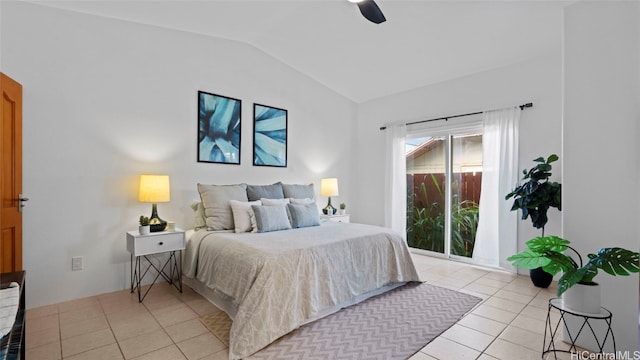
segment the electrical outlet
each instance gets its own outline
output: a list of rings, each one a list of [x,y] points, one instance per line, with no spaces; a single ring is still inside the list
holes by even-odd
[[[83,269],[83,257],[81,256],[75,256],[77,257],[72,257],[72,271],[84,270]]]

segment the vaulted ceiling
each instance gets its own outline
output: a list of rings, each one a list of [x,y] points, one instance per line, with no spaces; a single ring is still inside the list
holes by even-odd
[[[256,47],[357,103],[365,102],[377,98],[487,70],[510,65],[554,52],[559,52],[561,47],[562,9],[568,1],[482,1],[376,0],[388,21],[377,26],[363,18],[356,5],[344,0],[180,0],[56,1],[34,1],[48,6],[239,41]]]

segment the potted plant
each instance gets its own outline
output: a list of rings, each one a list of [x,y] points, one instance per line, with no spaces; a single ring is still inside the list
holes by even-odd
[[[346,204],[344,203],[340,203],[339,208],[339,214],[341,215],[345,215],[346,213]]]
[[[143,215],[141,215],[139,219],[139,231],[140,235],[148,235],[150,232],[150,222],[149,217],[147,217]]]
[[[514,199],[514,202],[511,208],[512,211],[518,210],[522,211],[522,220],[526,220],[530,215],[532,223],[535,228],[542,229],[542,235],[544,238],[544,228],[548,220],[547,213],[548,209],[553,207],[561,211],[561,183],[548,181],[551,174],[552,167],[551,163],[557,161],[559,157],[555,154],[551,154],[546,160],[541,156],[533,160],[537,165],[528,170],[523,170],[523,174],[522,183],[517,186],[513,191],[506,195],[505,200]],[[535,286],[544,288],[548,287],[552,280],[553,276],[541,268],[535,268],[530,270],[530,277]]]
[[[589,313],[600,313],[600,290],[598,284],[592,281],[600,269],[613,276],[619,275],[626,276],[630,273],[637,273],[639,269],[640,253],[617,247],[605,248],[600,249],[596,254],[588,254],[589,261],[585,264],[581,255],[569,245],[570,241],[554,236],[544,236],[529,240],[526,244],[528,249],[506,259],[511,261],[513,265],[529,269],[541,267],[548,273],[554,275],[561,271],[564,273],[558,282],[557,296],[565,295],[562,300],[566,307],[574,310]],[[579,264],[570,256],[562,253],[568,249],[572,250],[578,256]]]

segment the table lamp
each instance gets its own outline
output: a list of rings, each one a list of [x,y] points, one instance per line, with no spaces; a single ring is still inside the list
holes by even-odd
[[[323,214],[328,215],[334,215],[337,209],[331,205],[331,196],[339,196],[338,183],[337,178],[322,178],[321,181],[321,196],[328,196],[328,203],[326,207],[322,209]]]
[[[150,232],[157,232],[165,230],[167,223],[158,216],[157,207],[157,202],[166,202],[170,201],[170,194],[169,175],[141,175],[140,179],[139,196],[139,201],[152,203],[152,212],[149,223],[150,223]]]

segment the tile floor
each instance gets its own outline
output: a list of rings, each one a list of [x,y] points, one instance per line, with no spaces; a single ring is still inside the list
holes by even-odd
[[[151,359],[155,360],[200,359],[228,359],[227,348],[200,323],[199,317],[219,310],[199,295],[188,288],[181,294],[165,283],[156,283],[142,304],[138,304],[136,295],[125,290],[27,310],[26,356],[29,360],[52,359]],[[410,360],[451,359],[540,359],[547,309],[547,300],[555,296],[555,288],[541,289],[534,287],[526,276],[517,276],[426,256],[414,255],[415,264],[423,281],[482,297],[483,302],[453,326],[422,349]],[[564,343],[557,343],[560,348],[568,348]],[[569,355],[557,358],[570,359]]]

